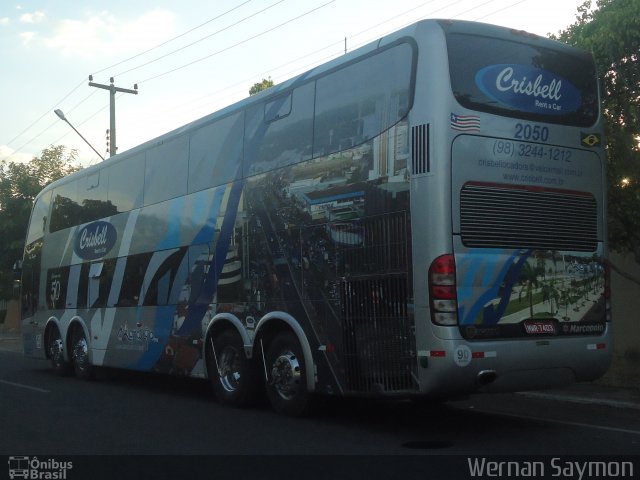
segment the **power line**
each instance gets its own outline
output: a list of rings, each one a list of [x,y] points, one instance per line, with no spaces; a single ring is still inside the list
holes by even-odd
[[[238,81],[232,84],[200,96],[182,103],[178,107],[188,104],[200,101],[214,94],[218,94],[227,90],[244,85],[257,78],[263,77],[271,73],[296,62],[303,59],[306,59],[310,56],[336,46],[337,45],[342,45],[342,41],[338,41],[311,52],[273,68],[266,72],[253,74],[243,80]],[[337,54],[333,54],[324,57],[320,61],[327,58],[332,58]],[[306,66],[310,66],[316,64],[316,62],[312,62],[301,68],[306,68]],[[168,109],[170,110],[175,109],[175,107]],[[284,74],[288,79],[288,74]],[[299,70],[298,69],[291,71],[291,72]]]
[[[497,0],[489,0],[481,4],[475,6],[469,9],[459,13],[454,16],[453,18],[460,17],[458,16],[463,15],[477,9],[495,1]]]
[[[154,59],[142,64],[119,73],[114,76],[120,76],[146,66],[172,55],[192,46],[229,29],[272,8],[286,0],[280,0],[275,3],[238,21],[219,30],[211,34],[201,38],[191,43]]]
[[[93,74],[96,75],[110,69],[146,54],[152,51],[170,43],[224,16],[240,8],[254,0],[246,0],[246,1],[217,16],[210,19],[178,35],[155,46],[137,54],[102,69]]]
[[[129,61],[167,44],[192,32],[234,11],[249,3],[254,0],[247,0],[242,3],[205,22],[190,29],[183,33],[149,49],[126,59],[104,68],[95,73],[99,73]],[[5,143],[8,147],[25,133],[49,114],[54,109],[62,103],[84,84],[86,80],[83,80],[78,84],[68,93],[54,104],[51,108],[47,109],[44,113],[14,137],[9,142]],[[54,122],[35,136],[26,142],[20,147],[10,154],[1,159],[0,161],[4,161],[11,158],[23,148],[30,143],[38,138],[52,127],[57,122]],[[74,106],[70,111],[76,108],[87,100],[92,95],[90,95]]]
[[[520,0],[513,4],[502,8],[498,10],[478,18],[476,18],[476,20],[480,20],[495,14],[511,8],[528,0]]]
[[[192,103],[211,96],[211,95],[235,88],[245,84],[252,79],[262,76],[296,62],[302,59],[323,51],[343,43],[342,41],[332,43],[321,48],[278,66],[268,72],[253,75],[246,79],[227,86],[214,92],[196,98],[186,103]],[[288,78],[298,72],[307,70],[312,67],[336,57],[342,54],[342,51],[325,56],[320,59],[285,73],[284,76]],[[404,15],[423,7],[436,0],[430,0],[401,13],[384,21],[372,26],[353,35],[348,38],[353,38]],[[223,52],[256,37],[252,37],[208,56],[212,56]],[[444,7],[427,14],[428,15],[447,7]],[[366,39],[362,44],[369,43],[370,39]],[[259,36],[272,30],[268,30],[256,36]],[[205,57],[196,61],[199,61],[209,57]],[[457,3],[464,0],[457,0]],[[170,71],[159,76],[172,72]],[[317,8],[322,8],[325,4]],[[184,106],[184,102],[179,106]],[[149,79],[140,82],[149,81]],[[153,79],[158,77],[154,77],[150,79]]]
[[[184,68],[204,60],[218,54],[236,47],[275,30],[314,12],[336,1],[332,0],[328,2],[304,13],[288,20],[278,25],[228,47],[219,51],[201,58],[189,63],[170,70],[145,80],[138,82],[138,84],[152,80]],[[256,16],[284,1],[285,0],[279,0],[279,1],[235,23],[222,30],[225,30],[245,20]],[[177,50],[178,51],[205,39],[215,34],[215,33]],[[121,73],[120,75],[136,69],[146,65],[144,64]],[[162,58],[176,52],[172,52],[160,58]],[[153,63],[154,61],[146,63]]]
[[[24,129],[12,139],[4,145],[9,146],[31,128],[41,120],[54,109],[57,105],[65,100],[79,88],[84,84],[84,80],[77,85],[68,93],[60,100],[54,104],[51,108],[44,113],[37,119]],[[29,144],[32,140],[37,139],[39,135],[28,141],[25,145],[24,145],[7,156],[1,159],[0,161],[4,161],[10,158],[21,150],[25,146]]]
[[[395,19],[403,16],[413,11],[423,7],[428,4],[432,3],[436,0],[429,0],[429,1],[410,9],[403,12],[375,25],[368,27],[368,28],[350,36],[347,38],[354,38],[359,36],[366,32],[370,31]],[[366,43],[370,40],[366,40],[365,44]],[[463,0],[459,0],[457,1],[459,2]]]
[[[303,14],[286,21],[274,27],[215,52],[185,64],[148,78],[139,83],[151,81],[200,62],[262,36],[295,21],[336,1],[332,0]],[[98,73],[141,56],[188,34],[201,27],[247,4],[253,0],[248,0],[235,7],[183,33],[152,48],[98,71]],[[120,75],[143,67],[149,64],[183,50],[210,37],[230,28],[247,19],[255,16],[285,0],[281,0],[270,6],[218,31],[167,54],[121,73]],[[406,14],[421,8],[435,0],[431,0],[366,29],[350,37],[353,38],[361,35]],[[482,19],[514,7],[526,1],[521,0],[475,19]],[[52,127],[55,123],[48,127],[11,154],[7,156],[2,160],[10,158],[31,142],[38,138]],[[50,113],[51,108],[14,138],[7,145],[14,141]],[[57,102],[56,106],[74,93],[85,82],[83,81]],[[454,18],[491,3],[496,0],[490,0],[482,4],[455,15]],[[443,10],[463,1],[459,0],[448,5],[436,9],[426,14],[427,16]],[[327,46],[304,56],[307,57],[325,49],[330,48],[339,42]],[[279,65],[277,69],[298,61],[301,57],[295,60]],[[86,101],[87,101],[91,94],[73,107],[73,110]],[[85,123],[99,112],[97,112],[79,125]],[[237,83],[222,90],[227,90],[234,87]],[[417,19],[413,19],[410,23],[414,23]],[[323,58],[330,58],[338,54]],[[367,43],[371,40],[367,40],[363,43]],[[100,111],[104,110],[105,106]]]
[[[77,125],[80,127],[95,117],[100,113],[107,109],[110,105],[104,105],[87,118]],[[52,142],[52,146],[56,144],[61,140],[70,134],[72,132],[68,132]],[[117,95],[116,100],[125,95],[122,93]],[[93,159],[89,164],[89,165],[93,165]],[[97,90],[94,90],[93,93],[97,93]]]
[[[26,142],[12,153],[3,159],[2,160],[6,160],[10,158],[32,142],[37,139],[59,122],[55,121],[48,126]],[[29,130],[27,129],[31,127],[37,123],[53,110],[56,106],[73,93],[80,85],[79,85],[66,96],[59,102],[46,112],[22,132]],[[94,94],[98,91],[93,91],[93,92],[75,105],[75,106],[68,110],[68,114],[69,113],[76,109],[80,105],[90,98]],[[84,79],[81,84],[84,84]]]
[[[293,22],[318,10],[325,7],[330,4],[334,3],[337,0],[330,0],[324,4],[286,21],[278,25],[253,36],[232,45],[183,65],[138,82],[138,84],[151,81],[182,69],[200,62],[231,49],[255,39]]]
[[[214,92],[196,98],[185,103],[192,103],[203,99],[209,97],[214,93],[220,93],[245,84],[252,79],[264,76],[286,66],[335,46],[339,44],[342,45],[342,40],[328,45],[290,61],[280,65],[260,74],[256,74],[242,81],[234,83]],[[436,1],[430,0],[392,17],[384,21],[369,27],[348,37],[349,38],[354,38],[416,10]],[[336,53],[325,56],[320,59],[285,73],[284,77],[289,78],[302,70],[302,72],[332,58],[339,56],[342,52]],[[475,18],[476,21],[482,19],[513,7],[528,0],[520,0],[513,4],[499,9],[489,13],[481,17]],[[425,18],[454,5],[460,3],[465,0],[457,0],[456,2],[436,9],[421,16]],[[452,16],[454,18],[496,1],[497,0],[488,0],[488,1]],[[359,43],[354,48],[359,47],[370,42],[373,39],[369,38]],[[407,25],[415,23],[415,18]],[[184,102],[179,106],[185,106]]]

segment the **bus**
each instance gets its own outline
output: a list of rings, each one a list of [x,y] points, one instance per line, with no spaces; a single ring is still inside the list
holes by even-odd
[[[265,394],[276,412],[301,415],[317,396],[372,396],[442,400],[479,392],[505,392],[547,388],[596,379],[606,371],[613,353],[607,258],[605,163],[598,80],[591,54],[523,31],[465,21],[423,20],[203,118],[49,185],[35,199],[26,239],[22,277],[22,327],[25,355],[49,359],[55,371],[88,379],[99,366],[209,379],[220,403],[244,406]]]

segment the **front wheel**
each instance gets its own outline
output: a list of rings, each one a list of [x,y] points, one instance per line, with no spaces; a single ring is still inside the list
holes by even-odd
[[[81,379],[88,380],[92,378],[93,371],[89,356],[89,346],[83,330],[81,327],[77,326],[73,329],[71,344],[71,356],[72,362],[76,376]]]
[[[310,400],[306,382],[306,367],[301,346],[296,336],[291,332],[282,332],[275,337],[268,349],[266,359],[266,367],[269,379],[266,388],[268,399],[276,412],[291,416],[299,416],[308,412],[310,405]]]
[[[241,337],[236,331],[228,329],[221,332],[215,339],[209,337],[207,367],[216,398],[223,404],[237,406],[245,406],[254,401],[257,381],[253,365],[250,360],[246,357]]]

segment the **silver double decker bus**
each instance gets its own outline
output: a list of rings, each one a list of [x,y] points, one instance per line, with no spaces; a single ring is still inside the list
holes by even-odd
[[[613,355],[606,239],[605,159],[597,74],[590,54],[554,41],[516,30],[466,21],[423,20],[222,110],[49,185],[36,197],[27,236],[22,275],[22,327],[25,355],[50,359],[54,370],[88,378],[98,366],[208,378],[220,402],[233,405],[249,404],[264,391],[277,412],[293,415],[304,413],[316,396],[385,396],[445,399],[477,392],[501,392],[552,387],[597,378],[605,372]]]

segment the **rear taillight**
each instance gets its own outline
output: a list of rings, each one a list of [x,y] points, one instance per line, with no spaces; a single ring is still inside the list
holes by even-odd
[[[432,322],[438,325],[450,326],[458,324],[457,307],[456,278],[455,259],[453,254],[447,254],[436,258],[432,263],[429,269],[428,280]]]

